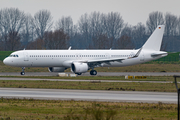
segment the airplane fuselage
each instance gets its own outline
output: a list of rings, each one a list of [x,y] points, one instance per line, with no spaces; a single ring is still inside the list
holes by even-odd
[[[142,63],[161,58],[161,57],[165,56],[165,55],[157,57],[152,57],[151,54],[152,54],[156,51],[147,51],[149,50],[143,51],[142,50],[140,56],[135,58],[130,58],[132,57],[136,54],[138,50],[21,50],[19,51],[13,52],[10,56],[4,60],[4,63],[7,63],[7,65],[21,67],[65,67],[70,68],[72,62],[85,61],[93,60],[112,59],[116,58],[123,59],[125,60],[120,61],[115,61],[107,63],[103,63],[98,66],[103,67],[117,67],[133,65]]]

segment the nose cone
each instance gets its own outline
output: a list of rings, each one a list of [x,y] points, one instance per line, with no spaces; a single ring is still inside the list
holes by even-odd
[[[6,65],[10,65],[10,60],[7,58],[6,57],[3,61],[4,64]]]
[[[7,64],[7,59],[6,57],[3,61],[4,64]]]

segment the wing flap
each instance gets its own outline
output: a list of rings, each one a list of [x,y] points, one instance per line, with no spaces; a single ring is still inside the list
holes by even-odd
[[[101,63],[105,62],[103,63],[108,62],[113,62],[117,61],[118,62],[123,62],[121,61],[126,59],[124,58],[115,58],[111,59],[104,59],[90,60],[86,61],[89,63],[99,62]]]

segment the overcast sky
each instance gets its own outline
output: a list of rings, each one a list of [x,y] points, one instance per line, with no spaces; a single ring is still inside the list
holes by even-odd
[[[0,9],[14,7],[14,8],[18,8],[26,13],[30,13],[32,15],[42,9],[45,9],[50,10],[54,20],[55,21],[62,17],[63,16],[71,16],[74,22],[75,25],[82,14],[86,13],[90,13],[96,11],[98,11],[104,13],[115,12],[119,12],[124,20],[124,22],[128,23],[132,25],[136,25],[139,21],[145,24],[150,12],[157,11],[159,11],[164,13],[169,12],[175,15],[180,16],[180,0],[0,0]]]

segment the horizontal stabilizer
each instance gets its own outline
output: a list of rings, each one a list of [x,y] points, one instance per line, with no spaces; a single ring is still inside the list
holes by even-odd
[[[159,53],[154,53],[150,55],[153,57],[166,56],[169,54],[166,52],[157,52]]]

